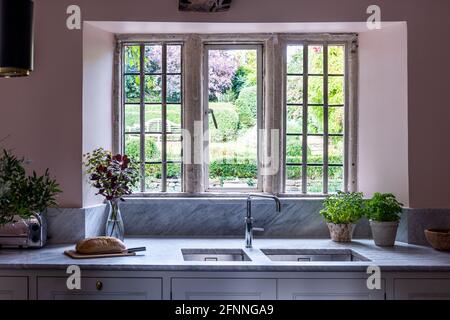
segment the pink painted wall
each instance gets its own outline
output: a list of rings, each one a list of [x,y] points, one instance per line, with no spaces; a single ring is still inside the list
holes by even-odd
[[[81,171],[82,143],[82,31],[70,31],[65,28],[66,11],[67,5],[76,4],[81,6],[84,21],[182,21],[227,22],[358,22],[367,20],[366,9],[371,4],[380,4],[384,21],[408,21],[408,74],[409,190],[411,207],[450,207],[450,166],[450,138],[448,122],[450,114],[447,97],[447,76],[450,71],[450,62],[446,54],[450,51],[450,42],[442,40],[449,38],[450,24],[446,14],[450,11],[450,2],[446,0],[291,0],[235,0],[231,10],[227,13],[207,14],[181,13],[177,11],[177,0],[36,0],[36,70],[29,79],[0,79],[1,112],[0,117],[0,137],[11,134],[8,145],[16,148],[19,154],[27,154],[34,160],[34,168],[50,167],[61,183],[64,191],[60,201],[63,206],[82,206],[82,178]]]
[[[101,30],[95,27],[85,23],[83,27],[83,98],[82,131],[83,141],[82,146],[84,154],[100,147],[106,150],[112,150],[112,114],[113,70],[114,50],[115,46],[113,34]],[[102,202],[103,198],[99,196],[95,196],[96,191],[87,183],[88,177],[84,174],[82,187],[83,191],[83,207],[95,205]]]
[[[375,192],[389,192],[395,194],[405,206],[409,206],[408,137],[408,81],[407,28],[406,23],[399,22],[389,26],[385,26],[380,30],[366,31],[359,34],[359,89],[358,154],[358,184],[359,190],[369,197]]]

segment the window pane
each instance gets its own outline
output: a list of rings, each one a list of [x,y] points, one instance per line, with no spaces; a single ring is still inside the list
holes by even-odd
[[[328,171],[330,172],[328,173],[329,179],[329,188],[328,186],[329,193],[335,193],[338,191],[343,191],[344,183],[344,172],[343,167],[337,167],[331,166],[333,167],[329,167]]]
[[[286,122],[287,128],[287,133],[302,133],[303,123],[303,107],[299,106],[287,106],[287,118]]]
[[[308,156],[307,158],[308,164],[323,164],[323,155],[324,147],[323,142],[324,138],[321,136],[308,136]]]
[[[167,103],[180,103],[181,101],[181,76],[179,75],[168,75],[167,78]]]
[[[301,192],[302,190],[302,167],[300,166],[287,166],[286,169],[286,191],[289,192]]]
[[[124,117],[125,125],[125,132],[134,132],[139,133],[140,131],[140,105],[125,105],[125,113]]]
[[[310,193],[323,193],[323,167],[315,166],[308,166],[307,171],[307,192]]]
[[[287,79],[287,94],[286,92],[287,99],[287,103],[291,104],[301,104],[303,101],[303,77],[301,76],[288,76]]]
[[[156,192],[161,191],[162,185],[161,176],[162,178],[162,165],[160,164],[147,164],[145,167],[145,191],[148,192]]]
[[[344,96],[345,98],[344,89],[344,77],[342,76],[332,76],[330,77],[329,78],[329,104],[332,105],[343,105],[344,103]]]
[[[323,76],[311,76],[309,77],[308,78],[308,103],[311,104],[323,104],[323,98],[324,94],[323,91]]]
[[[139,73],[140,71],[140,46],[125,46],[124,49],[124,60],[125,58],[124,65],[125,73]]]
[[[295,46],[291,45],[287,47],[287,73],[294,74],[302,74],[303,72],[303,46]]]
[[[167,166],[167,191],[170,192],[181,192],[182,186],[182,165],[179,163],[168,163]]]
[[[323,62],[323,46],[319,45],[310,45],[308,48],[308,69],[309,74],[322,74],[324,73]]]
[[[182,139],[180,135],[167,135],[167,161],[181,161],[182,157]]]
[[[162,71],[162,46],[160,45],[150,45],[145,47],[145,72],[148,73],[161,73]]]
[[[146,105],[145,120],[145,132],[157,132],[162,133],[162,106],[160,105]]]
[[[328,69],[328,73],[331,74],[344,74],[345,66],[345,50],[344,46],[329,46],[328,51],[328,65],[329,63]]]
[[[330,107],[329,109],[328,107],[329,119],[329,133],[332,134],[343,134],[344,132],[344,108],[342,107]]]
[[[258,77],[257,60],[257,49],[238,49],[234,50],[232,44],[229,49],[209,50],[209,101],[208,105],[209,109],[214,111],[214,116],[217,123],[217,129],[214,124],[212,114],[209,115],[209,188],[245,189],[257,187],[258,163],[258,125],[257,121],[258,105],[258,98],[257,81]]]
[[[139,103],[140,101],[140,77],[137,75],[126,75],[124,80],[125,82],[125,87],[124,85],[125,93],[125,103]]]
[[[162,136],[160,135],[151,135],[147,134],[145,137],[145,157],[146,157],[145,161],[148,162],[161,162],[162,160]]]
[[[167,72],[170,73],[181,73],[181,45],[171,45],[167,46]]]
[[[323,134],[324,114],[324,107],[320,106],[309,106],[308,109],[308,134]]]
[[[124,144],[124,150],[125,154],[135,161],[140,162],[140,135],[136,134],[127,134],[125,135]]]
[[[182,132],[181,131],[182,126],[181,119],[181,105],[175,105],[167,105],[167,132],[176,133]]]
[[[302,143],[303,139],[302,136],[287,136],[286,139],[286,162],[289,163],[293,163],[298,164],[302,163]]]
[[[329,163],[332,164],[343,164],[344,162],[344,137],[329,137]]]
[[[145,102],[150,103],[161,103],[162,101],[162,77],[160,76],[146,76],[145,79],[146,83],[145,84]]]

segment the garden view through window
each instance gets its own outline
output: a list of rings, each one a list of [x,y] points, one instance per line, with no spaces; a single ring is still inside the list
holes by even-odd
[[[340,190],[345,191],[344,177],[345,131],[345,45],[305,44],[303,45],[291,45],[287,46],[286,79],[286,191],[301,193],[332,193]]]
[[[260,71],[260,54],[259,47],[251,46],[228,45],[226,46],[213,46],[207,47],[208,63],[208,109],[209,113],[208,122],[209,136],[208,149],[209,167],[209,189],[258,189],[258,150],[259,104],[260,94],[259,87]]]
[[[182,78],[182,44],[174,43],[152,43],[148,44],[131,44],[123,46],[123,112],[124,152],[140,163],[140,186],[138,191],[145,192],[182,192],[182,186]]]
[[[284,161],[276,165],[275,173],[284,176],[276,192],[290,194],[325,194],[348,190],[349,137],[348,132],[349,95],[347,65],[349,50],[347,40],[302,40],[286,41],[283,45],[286,54],[262,60],[266,49],[262,42],[204,43],[201,49],[195,52],[204,60],[198,67],[198,74],[203,73],[201,83],[183,82],[183,64],[188,69],[193,68],[191,56],[183,60],[184,48],[189,39],[151,42],[123,42],[121,60],[121,101],[120,126],[122,151],[140,164],[140,183],[136,191],[143,193],[184,192],[184,186],[201,185],[202,191],[265,191],[262,176],[264,170],[259,167],[269,156],[260,151],[278,149],[278,146],[263,146],[262,129],[273,130],[270,123],[263,120],[264,108],[273,107],[283,109],[282,119],[286,122],[282,126],[280,150],[284,150]],[[191,129],[196,123],[183,124],[183,113],[197,112],[203,107],[203,160],[200,173],[183,175],[183,134],[190,134],[186,141],[190,141],[193,132],[183,132],[184,125]],[[284,70],[276,71],[284,74],[284,81],[274,85],[284,89],[284,95],[272,104],[264,101],[265,91],[263,79],[275,77],[263,70],[273,70],[264,64],[283,61]],[[203,103],[190,100],[183,106],[183,90],[202,90]],[[192,180],[184,183],[183,178]],[[190,151],[185,147],[188,156]]]

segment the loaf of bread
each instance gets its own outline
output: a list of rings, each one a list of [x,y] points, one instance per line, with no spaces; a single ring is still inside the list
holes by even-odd
[[[76,244],[76,251],[81,254],[105,254],[120,253],[125,251],[126,247],[122,241],[116,238],[110,237],[95,237],[93,238],[89,238],[81,240]]]

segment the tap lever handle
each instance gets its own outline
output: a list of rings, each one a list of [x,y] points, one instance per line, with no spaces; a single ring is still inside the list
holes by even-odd
[[[263,232],[266,230],[263,228],[253,228],[253,231],[258,232]]]

